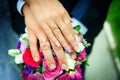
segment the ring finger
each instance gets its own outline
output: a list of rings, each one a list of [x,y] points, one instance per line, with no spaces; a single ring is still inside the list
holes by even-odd
[[[70,46],[66,41],[60,30],[54,22],[52,22],[52,19],[49,24],[52,31],[54,35],[59,41],[67,53],[71,53],[72,51]]]
[[[52,55],[50,44],[47,38],[41,29],[39,29],[38,35],[40,46],[41,49],[45,58],[47,62],[47,64],[51,70],[55,69],[56,67],[56,65]]]

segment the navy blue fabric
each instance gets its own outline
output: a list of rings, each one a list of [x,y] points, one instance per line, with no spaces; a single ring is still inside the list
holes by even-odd
[[[17,35],[12,31],[11,26],[10,14],[7,2],[6,0],[0,0],[0,80],[22,80],[21,77],[21,76],[18,69],[11,64],[10,65],[10,60],[12,60],[12,56],[11,58],[8,54],[8,49],[13,48],[17,47],[16,46],[16,44],[18,40],[18,35]]]
[[[79,0],[74,7],[70,14],[74,17],[78,19],[79,20],[83,17],[86,12],[87,11],[90,4],[90,0]]]

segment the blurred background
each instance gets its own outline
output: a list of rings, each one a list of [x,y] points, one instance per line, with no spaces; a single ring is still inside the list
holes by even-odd
[[[89,57],[88,62],[90,66],[87,66],[86,71],[86,72],[85,76],[86,80],[120,80],[120,24],[119,26],[120,20],[120,0],[113,0],[110,7],[107,18],[104,24],[103,28],[99,34],[96,38],[94,44],[91,54]],[[1,76],[0,80],[21,80],[20,75],[14,73],[19,73],[19,72],[14,66],[10,64],[11,57],[8,56],[7,50],[11,48],[15,48],[18,40],[18,35],[12,30],[11,26],[11,22],[9,8],[6,0],[0,0],[0,78]]]
[[[85,74],[86,80],[120,80],[120,0],[112,0],[112,2],[109,9],[106,21],[105,20],[103,28],[99,34],[96,38],[94,44],[91,54],[88,60],[88,62],[90,65],[91,66],[87,66],[86,75]]]

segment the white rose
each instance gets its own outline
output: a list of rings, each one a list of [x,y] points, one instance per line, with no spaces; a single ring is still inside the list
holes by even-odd
[[[15,58],[15,62],[16,64],[20,64],[23,63],[23,57],[22,59],[23,55],[24,54],[18,54],[20,55],[16,55]]]
[[[8,54],[11,56],[15,57],[17,55],[21,53],[19,49],[10,49],[9,51],[8,49]]]
[[[70,57],[71,56],[67,53],[65,53],[65,54],[67,61],[68,66],[67,71],[70,69],[74,70],[76,61]]]

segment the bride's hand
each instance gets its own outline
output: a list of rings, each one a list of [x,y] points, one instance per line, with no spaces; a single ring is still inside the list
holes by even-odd
[[[39,57],[40,59],[38,51],[39,50],[37,45],[37,41],[39,41],[40,45],[40,47],[47,62],[47,66],[48,65],[50,69],[55,69],[56,65],[55,66],[55,62],[53,58],[51,49],[50,45],[51,43],[52,47],[56,54],[59,62],[61,66],[62,69],[66,69],[67,68],[67,64],[64,52],[62,47],[60,46],[59,48],[55,46],[53,42],[50,40],[48,40],[46,36],[40,26],[37,22],[33,15],[32,14],[30,9],[25,3],[23,10],[23,11],[25,18],[25,23],[27,27],[28,31],[29,39],[30,47],[32,54],[32,56],[35,61],[39,61]]]
[[[67,12],[62,5],[58,0],[26,0],[26,2],[29,6],[31,10],[33,15],[39,24],[39,27],[44,30],[43,31],[51,42],[55,44],[54,45],[58,47],[58,48],[62,46],[66,51],[66,52],[71,53],[72,51],[72,49],[76,51],[78,51],[78,47],[75,39],[75,34],[72,28],[71,21],[70,17]]]

